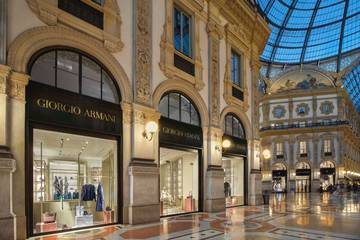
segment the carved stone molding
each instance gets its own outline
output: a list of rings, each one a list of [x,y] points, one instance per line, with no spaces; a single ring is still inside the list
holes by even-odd
[[[10,73],[10,67],[3,65],[0,64],[0,94],[6,94],[7,92],[7,80]]]
[[[210,37],[209,40],[209,59],[210,77],[209,87],[211,99],[210,97],[210,104],[211,124],[215,126],[219,126],[220,110],[220,93],[219,70],[219,47],[220,43],[218,39],[214,37]]]
[[[133,118],[132,116],[133,123],[145,125],[147,121],[153,121],[158,122],[158,119],[159,121],[161,115],[160,112],[156,111],[155,109],[151,108],[141,105],[137,104],[133,104],[132,107],[133,111],[132,112]]]
[[[135,66],[135,86],[134,91],[135,101],[147,105],[151,104],[150,98],[151,94],[152,61],[151,45],[152,31],[152,13],[151,15],[152,7],[152,0],[136,0],[136,24],[136,32],[135,57],[136,61]]]
[[[163,27],[163,32],[161,36],[160,47],[160,61],[159,65],[164,74],[168,78],[172,78],[176,77],[190,82],[195,88],[195,89],[199,91],[204,88],[205,84],[202,78],[202,73],[203,69],[201,56],[200,37],[200,23],[202,16],[202,12],[204,4],[204,0],[165,0],[165,8],[166,12],[165,23]],[[195,72],[194,76],[191,75],[179,69],[174,66],[174,55],[176,51],[174,47],[173,40],[173,14],[174,4],[178,5],[188,13],[191,17],[193,24],[194,31],[193,32],[193,54],[192,58],[187,58],[187,60],[194,64]]]
[[[5,171],[14,172],[16,169],[16,162],[12,155],[10,151],[10,148],[6,146],[1,146],[0,144],[0,171]]]
[[[25,73],[27,72],[28,63],[33,55],[40,50],[48,47],[59,46],[65,46],[78,49],[83,51],[94,57],[106,67],[114,77],[120,89],[122,100],[128,101],[132,101],[132,94],[130,82],[125,72],[122,67],[112,54],[104,47],[102,43],[87,35],[69,28],[54,26],[43,26],[29,29],[20,34],[11,44],[9,48],[7,61],[9,66],[15,71]]]
[[[123,115],[123,123],[126,124],[131,124],[132,114],[132,107],[131,103],[126,102],[122,102],[121,105],[121,107]]]
[[[28,83],[30,76],[28,76],[28,75],[16,72],[11,72],[11,73],[8,80],[8,85],[7,92],[9,96],[10,97],[18,100],[25,101],[25,90],[26,86]]]
[[[58,0],[27,0],[29,7],[38,17],[42,21],[46,24],[52,26],[58,26],[65,25],[89,35],[101,41],[105,48],[112,52],[118,52],[123,48],[123,44],[121,40],[121,23],[120,10],[116,0],[107,0],[104,2],[104,6],[100,6],[89,1],[83,1],[87,4],[103,13],[103,19],[104,25],[103,29],[98,28],[58,8]]]

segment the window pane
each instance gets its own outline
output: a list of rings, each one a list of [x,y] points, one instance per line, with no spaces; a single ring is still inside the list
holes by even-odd
[[[190,57],[191,55],[191,24],[190,17],[189,17],[183,13],[182,18],[182,38],[183,44],[182,42],[183,47],[182,52],[186,55]]]
[[[180,118],[179,113],[180,109],[179,108],[179,94],[175,93],[170,93],[169,96],[169,118],[180,121],[179,116]]]
[[[159,111],[160,111],[162,116],[167,117],[168,117],[168,95],[164,97],[163,97],[160,102],[159,107]]]
[[[103,70],[102,73],[103,86],[102,89],[102,98],[105,102],[106,101],[114,103],[119,103],[119,98],[117,92],[116,87],[113,82],[109,75]]]
[[[188,99],[187,99],[183,96],[181,96],[181,121],[186,123],[190,123],[190,103]]]
[[[226,129],[225,127],[225,133],[229,135],[230,135],[234,134],[232,132],[232,118],[229,114],[227,117],[226,115],[225,124]]]
[[[57,64],[57,87],[60,88],[74,92],[78,93],[79,91],[79,55],[76,53],[68,51],[58,51]]]
[[[44,54],[37,59],[33,65],[31,71],[31,80],[52,86],[55,86],[55,51],[53,51]]]
[[[181,46],[181,13],[178,9],[174,8],[174,46],[176,50],[181,52],[182,51]]]
[[[233,134],[232,135],[236,137],[240,137],[239,126],[239,122],[236,118],[232,117],[233,121],[233,125],[232,126],[233,130]]]
[[[101,99],[101,69],[99,65],[93,61],[88,58],[83,56],[82,59],[82,94]]]
[[[191,124],[198,126],[199,126],[199,118],[198,113],[193,105],[191,103]]]

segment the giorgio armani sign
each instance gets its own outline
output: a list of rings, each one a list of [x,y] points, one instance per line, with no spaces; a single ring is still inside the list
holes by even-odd
[[[203,144],[202,131],[201,127],[196,126],[188,124],[162,117],[160,121],[159,133],[160,141],[165,143],[185,146],[196,147],[201,148]]]
[[[31,121],[58,125],[95,131],[110,134],[119,135],[121,131],[121,111],[119,105],[84,96],[59,89],[32,82],[27,89],[27,102],[29,117]]]

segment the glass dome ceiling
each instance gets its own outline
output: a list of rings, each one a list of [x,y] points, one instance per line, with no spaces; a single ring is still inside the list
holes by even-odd
[[[269,22],[272,31],[261,58],[263,61],[282,64],[295,64],[312,62],[337,56],[340,60],[341,54],[360,48],[360,0],[257,0],[258,6]]]
[[[360,65],[357,65],[354,69],[346,75],[343,81],[343,85],[344,87],[347,91],[348,92],[353,103],[358,112],[360,113]]]

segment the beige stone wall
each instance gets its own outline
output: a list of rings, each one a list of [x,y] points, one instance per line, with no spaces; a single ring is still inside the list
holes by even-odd
[[[255,104],[258,98],[253,87],[258,75],[259,57],[270,31],[265,22],[245,1],[207,0],[163,0],[159,1],[139,0],[127,0],[107,1],[103,10],[106,17],[106,27],[102,31],[58,9],[56,0],[37,1],[33,0],[15,0],[9,2],[8,51],[7,67],[9,74],[4,78],[8,87],[0,98],[0,109],[7,109],[6,117],[0,116],[0,130],[5,129],[0,136],[0,144],[9,145],[16,161],[13,189],[14,194],[13,203],[17,221],[17,239],[24,239],[26,235],[25,186],[25,88],[28,79],[27,66],[32,55],[43,48],[60,45],[78,49],[88,53],[97,59],[112,73],[121,91],[123,116],[123,222],[128,223],[152,222],[159,219],[159,203],[158,188],[159,170],[157,166],[158,158],[158,135],[151,141],[145,140],[142,134],[148,121],[159,121],[158,103],[161,97],[167,91],[179,91],[184,93],[194,102],[200,113],[204,137],[203,149],[204,191],[203,201],[204,211],[218,211],[224,208],[223,184],[221,164],[221,154],[214,147],[221,145],[223,120],[226,113],[232,112],[240,118],[245,126],[249,145],[249,182],[253,187],[249,187],[249,197],[252,203],[258,203],[259,191],[257,182],[260,176],[258,172],[250,169],[259,169],[259,164],[254,162],[259,150],[255,146],[259,140],[254,117],[257,111]],[[193,42],[195,76],[191,76],[174,67],[172,60],[174,49],[172,41],[172,14],[173,4],[181,5],[192,17],[194,31]],[[244,102],[231,97],[230,57],[231,48],[236,48],[243,58]],[[140,214],[145,211],[150,211],[147,218]]]

